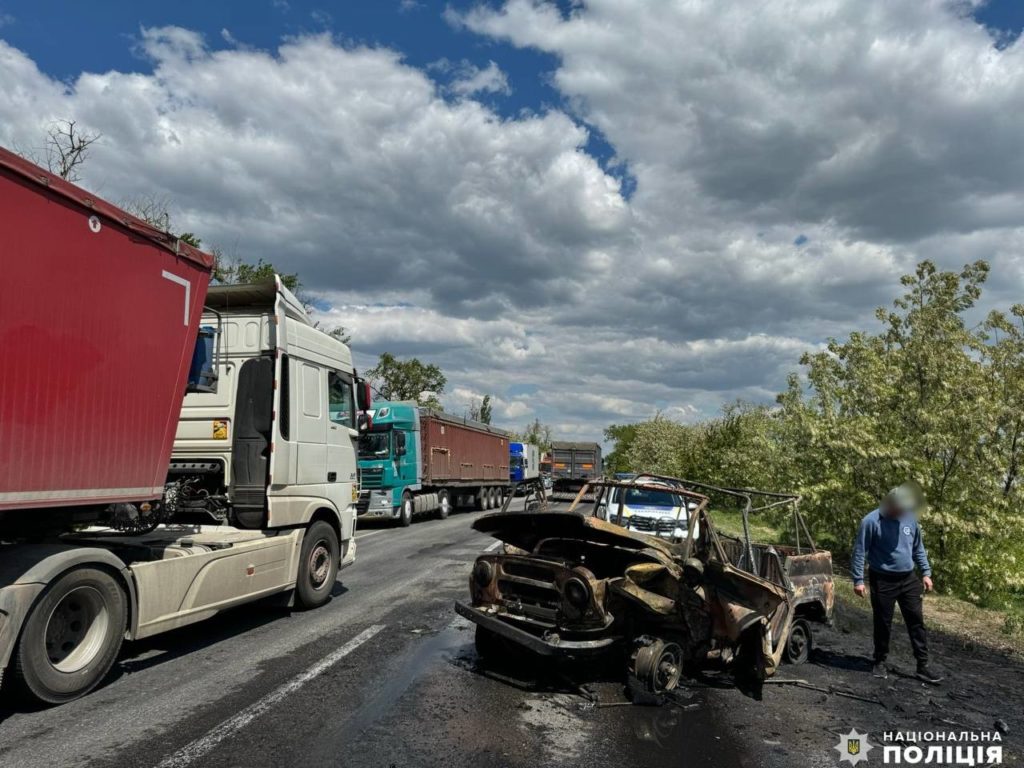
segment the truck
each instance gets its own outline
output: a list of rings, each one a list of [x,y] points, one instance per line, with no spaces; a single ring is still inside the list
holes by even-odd
[[[539,449],[537,445],[521,442],[509,442],[509,451],[510,480],[514,483],[520,483],[526,480],[539,477],[540,472]]]
[[[100,684],[114,664],[124,640],[137,640],[205,619],[233,606],[270,596],[311,609],[329,600],[339,570],[355,561],[356,440],[361,419],[356,406],[369,407],[369,389],[356,378],[348,348],[312,326],[300,303],[277,279],[263,286],[209,287],[214,258],[0,147],[0,206],[5,235],[5,275],[0,287],[0,674],[26,697],[51,706],[79,698]]]
[[[362,519],[386,519],[408,527],[416,516],[434,513],[443,520],[456,507],[471,503],[479,511],[499,507],[510,489],[508,433],[492,426],[420,406],[412,401],[378,401],[369,413],[371,426],[359,439],[359,465],[361,490],[357,514]]]
[[[553,498],[573,498],[589,481],[600,477],[602,473],[602,460],[601,445],[593,442],[579,442],[553,441],[551,445],[551,471],[553,482]]]

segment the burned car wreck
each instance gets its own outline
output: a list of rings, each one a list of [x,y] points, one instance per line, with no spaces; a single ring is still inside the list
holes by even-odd
[[[477,519],[472,527],[505,542],[504,551],[484,554],[477,558],[470,576],[470,602],[456,602],[456,611],[476,624],[477,652],[486,659],[512,647],[542,656],[575,659],[618,651],[626,663],[631,689],[657,695],[674,689],[684,673],[713,665],[730,667],[734,677],[760,681],[773,674],[783,657],[798,663],[806,659],[811,645],[811,621],[830,622],[834,606],[831,554],[816,548],[798,511],[798,496],[718,487],[689,481],[647,475],[644,482],[598,479],[582,490],[568,511],[552,511],[543,499],[527,505],[527,512],[498,512]],[[668,485],[680,498],[680,508],[689,510],[688,534],[682,542],[623,528],[622,509],[609,508],[610,489],[646,487],[662,490]],[[749,514],[782,507],[790,508],[796,535],[795,545],[763,544],[750,541]],[[743,508],[743,538],[717,532],[709,513],[712,498],[737,500]]]

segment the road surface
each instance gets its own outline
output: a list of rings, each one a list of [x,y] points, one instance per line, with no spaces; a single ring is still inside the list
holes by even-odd
[[[1006,765],[1019,756],[1024,668],[1020,663],[936,636],[932,642],[942,667],[962,674],[953,684],[933,689],[898,674],[883,682],[869,677],[863,656],[869,635],[865,619],[854,616],[819,634],[814,663],[781,669],[779,677],[799,677],[821,687],[833,686],[878,700],[878,704],[779,685],[766,686],[762,702],[749,699],[730,686],[692,685],[684,690],[681,705],[657,708],[628,706],[616,675],[597,671],[587,678],[600,703],[595,707],[554,670],[520,669],[510,676],[481,667],[474,652],[472,627],[452,612],[453,599],[466,597],[468,575],[475,556],[496,542],[470,529],[470,522],[481,513],[459,513],[446,520],[425,520],[407,528],[360,529],[357,564],[343,572],[330,604],[312,612],[294,612],[263,605],[246,606],[197,625],[126,646],[106,684],[83,699],[51,710],[0,709],[0,765],[22,768],[135,768],[323,766],[473,766],[686,766],[836,765],[836,735],[855,727],[875,735],[885,728],[933,729],[945,721],[988,729],[998,716],[1009,724]],[[910,656],[898,632],[894,656]]]

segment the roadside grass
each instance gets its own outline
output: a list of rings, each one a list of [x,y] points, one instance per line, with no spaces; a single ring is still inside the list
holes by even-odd
[[[932,592],[925,595],[925,615],[928,626],[960,640],[967,651],[978,644],[1024,658],[1024,600],[1018,600],[1008,611],[984,608],[950,595]],[[870,600],[857,597],[853,590],[852,580],[841,565],[835,564],[836,595],[842,610],[854,610],[870,615]],[[792,537],[791,525],[782,530],[754,514],[750,519],[751,536],[755,541],[784,543]],[[723,511],[713,510],[710,516],[717,530],[729,535],[743,537],[742,516],[738,510]]]

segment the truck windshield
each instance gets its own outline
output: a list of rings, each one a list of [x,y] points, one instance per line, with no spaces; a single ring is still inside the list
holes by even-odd
[[[512,455],[510,458],[510,467],[517,469],[523,467],[523,456],[519,455]]]
[[[358,449],[360,458],[378,458],[387,457],[390,452],[390,432],[371,432],[362,433],[359,438]]]

